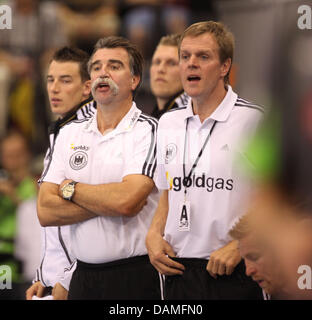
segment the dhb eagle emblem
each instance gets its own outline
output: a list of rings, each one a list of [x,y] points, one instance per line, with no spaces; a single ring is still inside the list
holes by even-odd
[[[173,143],[171,143],[166,146],[165,157],[165,164],[167,164],[174,159],[177,153],[177,146]]]
[[[77,170],[79,170],[83,168],[87,165],[88,160],[88,156],[85,152],[81,151],[77,151],[79,152],[75,152],[71,157],[69,162],[72,169]]]

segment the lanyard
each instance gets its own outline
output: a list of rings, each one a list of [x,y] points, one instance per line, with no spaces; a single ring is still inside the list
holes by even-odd
[[[183,160],[183,186],[185,187],[184,194],[185,198],[187,193],[187,189],[191,184],[191,176],[193,173],[205,149],[209,139],[214,129],[217,122],[216,119],[214,122],[207,136],[201,149],[198,154],[196,159],[188,175],[186,177],[186,155],[187,141],[188,139],[187,134],[188,128],[189,118],[187,118],[185,133],[184,153]]]

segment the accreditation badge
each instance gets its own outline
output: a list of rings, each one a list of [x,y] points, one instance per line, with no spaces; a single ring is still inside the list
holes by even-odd
[[[178,230],[181,231],[190,231],[191,216],[190,213],[190,203],[189,201],[185,201],[180,205],[179,209],[179,213]]]

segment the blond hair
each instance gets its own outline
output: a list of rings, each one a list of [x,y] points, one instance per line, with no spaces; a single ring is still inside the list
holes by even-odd
[[[158,46],[160,45],[171,46],[178,47],[181,34],[171,34],[169,35],[163,36],[160,40],[158,44]]]
[[[178,47],[180,55],[180,50],[181,44],[184,38],[188,36],[192,37],[196,37],[206,33],[209,33],[213,35],[219,47],[219,58],[221,63],[224,63],[227,59],[231,59],[231,65],[228,72],[224,78],[224,83],[229,83],[229,75],[233,61],[235,41],[234,40],[234,36],[227,28],[224,24],[220,22],[210,21],[204,21],[202,22],[194,23],[185,30],[181,35]]]
[[[240,240],[244,238],[251,232],[250,219],[248,214],[247,214],[243,216],[242,216],[229,232],[230,237],[231,237],[235,240]]]

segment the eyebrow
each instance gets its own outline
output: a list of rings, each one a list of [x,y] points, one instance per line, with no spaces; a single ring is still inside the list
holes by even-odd
[[[205,54],[209,54],[213,53],[214,50],[212,49],[209,49],[205,50],[201,50],[196,53],[196,54],[200,55]]]
[[[206,50],[200,50],[195,52],[195,55],[210,54],[214,52],[215,51],[217,50],[215,49],[208,49]],[[181,49],[180,54],[190,54],[189,50],[182,50]]]
[[[60,77],[61,79],[68,78],[72,78],[72,76],[70,75],[61,75]],[[54,76],[52,75],[47,75],[47,78],[54,78]]]
[[[164,60],[167,62],[173,62],[178,63],[178,59],[170,58]]]
[[[108,64],[114,64],[116,63],[122,66],[124,66],[124,64],[121,60],[113,59],[109,59],[108,62]],[[91,68],[95,65],[97,64],[101,64],[102,63],[101,60],[97,60],[93,62],[92,62],[90,66]]]
[[[256,256],[256,258],[262,257],[261,256],[261,254],[259,252],[255,251],[251,252],[250,252],[245,255],[244,258],[246,258],[250,260],[253,260],[254,261]]]
[[[115,63],[119,64],[123,66],[124,65],[122,61],[114,59],[111,59],[107,62],[110,63],[114,64]]]

